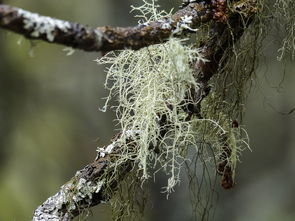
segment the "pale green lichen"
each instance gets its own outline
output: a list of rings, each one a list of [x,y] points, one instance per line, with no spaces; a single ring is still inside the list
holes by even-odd
[[[117,96],[119,103],[117,109],[117,116],[123,132],[122,141],[126,140],[124,131],[138,131],[132,138],[139,147],[135,161],[139,163],[139,167],[142,171],[142,178],[147,179],[150,175],[148,171],[148,167],[154,159],[160,159],[171,155],[172,158],[166,162],[162,162],[165,167],[170,168],[170,172],[168,172],[171,176],[168,182],[167,191],[170,191],[179,181],[178,159],[181,158],[179,154],[182,146],[186,146],[193,141],[194,137],[190,122],[185,121],[186,115],[181,108],[180,104],[185,98],[187,91],[190,87],[198,87],[189,64],[196,59],[203,59],[200,55],[198,49],[193,49],[187,46],[183,46],[181,41],[172,38],[167,43],[153,46],[137,51],[127,50],[122,51],[118,54],[112,52],[102,58],[99,62],[101,64],[109,64],[106,87],[110,89],[110,96]],[[167,129],[161,128],[160,124],[161,118],[164,114],[168,122]],[[153,149],[160,145],[163,152],[160,156],[155,155]],[[166,135],[159,140],[161,132],[163,129],[167,130]],[[129,158],[128,153],[122,152],[122,158]],[[109,82],[112,82],[109,88]],[[126,152],[128,148],[126,143]]]
[[[111,193],[115,219],[139,220],[143,217],[137,216],[136,211],[142,214],[147,198],[144,189],[147,179],[154,176],[159,169],[167,174],[167,184],[164,188],[164,192],[170,194],[181,180],[180,173],[183,167],[188,168],[188,175],[195,201],[203,205],[195,210],[205,218],[212,199],[211,193],[213,187],[208,165],[215,167],[224,160],[232,171],[232,175],[234,180],[236,167],[242,150],[249,147],[249,142],[247,134],[242,125],[233,126],[233,122],[242,122],[245,102],[256,65],[257,54],[263,34],[266,29],[266,20],[272,15],[284,24],[283,43],[279,51],[278,59],[282,60],[289,52],[294,59],[295,53],[295,30],[294,5],[292,0],[275,0],[274,8],[269,7],[270,11],[275,11],[267,15],[263,12],[265,0],[258,3],[261,13],[240,41],[224,53],[223,68],[210,80],[211,90],[210,94],[202,101],[201,112],[202,120],[195,116],[188,120],[187,113],[183,110],[188,90],[192,88],[198,89],[199,87],[190,65],[197,60],[207,61],[202,57],[199,49],[189,45],[187,41],[171,38],[165,43],[147,47],[138,51],[127,50],[112,52],[97,61],[101,64],[108,65],[106,87],[111,91],[103,110],[105,111],[111,98],[117,99],[118,103],[116,109],[118,124],[123,134],[116,143],[120,148],[120,156],[116,156],[116,161],[108,166],[114,170],[110,177],[105,177],[98,183],[88,182],[84,179],[80,179],[64,188],[75,189],[69,195],[60,197],[60,206],[67,196],[73,200],[68,209],[75,209],[79,200],[87,199],[91,204],[92,193],[101,191],[103,185],[106,195],[114,182],[118,180],[120,168],[127,162],[134,161],[134,167],[124,180],[118,183],[118,189]],[[55,28],[65,31],[69,28],[69,23],[57,20],[56,24],[49,18],[21,11],[20,15],[24,17],[24,28],[33,30],[31,36],[36,37],[45,34],[50,42],[54,40],[53,32]],[[143,0],[143,6],[132,6],[132,11],[139,11],[140,24],[146,24],[172,14],[158,9],[157,0]],[[172,34],[176,35],[186,29],[197,31],[191,28],[192,17],[184,16],[176,26]],[[111,144],[105,148],[98,149],[100,157],[111,155],[115,145]],[[171,29],[171,23],[163,23],[163,29]],[[224,156],[224,146],[230,150],[230,154]],[[203,173],[196,173],[200,161]],[[202,183],[210,183],[203,190]],[[130,139],[134,144],[134,148],[130,147]],[[202,194],[208,195],[200,200]],[[207,35],[207,28],[203,32]],[[205,176],[209,177],[207,181]]]
[[[161,5],[157,4],[158,0],[142,0],[143,4],[139,6],[135,6],[131,5],[132,10],[130,11],[138,13],[134,16],[137,18],[140,18],[139,23],[149,23],[149,22],[161,19],[163,17],[171,15],[172,10],[168,13],[164,10],[160,10],[160,6]]]
[[[118,106],[116,107],[117,119],[122,131],[120,139],[121,144],[119,157],[114,163],[115,170],[128,161],[134,161],[136,170],[133,175],[139,177],[139,185],[154,175],[155,169],[164,171],[167,175],[167,184],[164,188],[164,192],[170,194],[181,180],[180,173],[186,162],[191,160],[188,152],[192,151],[203,156],[202,162],[215,166],[224,160],[221,156],[224,151],[223,147],[225,141],[231,153],[227,159],[227,165],[231,167],[233,177],[241,151],[248,146],[247,136],[243,136],[243,127],[233,128],[232,123],[243,109],[243,88],[240,88],[238,98],[234,101],[237,103],[231,103],[233,96],[237,91],[233,89],[229,97],[223,97],[221,88],[214,84],[221,78],[221,73],[212,79],[212,93],[202,102],[201,119],[194,117],[187,121],[187,115],[182,107],[186,105],[184,101],[187,95],[187,91],[192,87],[198,89],[199,86],[193,74],[191,63],[199,59],[206,62],[202,57],[199,50],[185,45],[186,42],[172,38],[167,43],[151,46],[137,51],[127,50],[109,53],[99,60],[99,63],[108,65],[106,86],[110,91],[110,95],[107,99],[106,106],[102,109],[106,109],[110,98],[115,97],[118,101]],[[228,73],[227,79],[232,80],[237,76],[237,68]],[[136,144],[136,148],[130,148],[130,139]],[[238,85],[245,84],[249,78],[243,79]],[[117,179],[116,171],[111,179]],[[234,83],[225,83],[228,88]],[[203,143],[207,144],[208,148],[202,148]],[[160,123],[165,115],[164,125]],[[227,136],[226,141],[222,140],[223,136]],[[119,202],[126,203],[126,199]],[[239,72],[241,77],[244,72]],[[128,203],[132,200],[128,198]],[[161,133],[165,130],[164,135]]]
[[[240,124],[237,128],[232,126],[234,121],[241,122],[248,85],[253,70],[253,60],[249,58],[249,54],[254,53],[251,49],[256,40],[256,33],[247,33],[245,38],[240,41],[249,45],[249,50],[241,47],[237,44],[225,54],[227,61],[224,69],[220,70],[210,81],[211,91],[207,98],[202,101],[201,110],[202,119],[193,116],[191,120],[187,118],[188,114],[183,110],[186,103],[188,92],[192,87],[198,91],[199,87],[192,69],[192,64],[198,60],[207,61],[202,57],[200,50],[184,40],[178,40],[171,37],[166,43],[150,46],[137,51],[127,50],[112,52],[97,60],[99,64],[107,65],[107,80],[105,86],[110,90],[110,94],[107,98],[106,104],[101,110],[106,111],[110,99],[115,98],[118,103],[116,109],[118,124],[122,133],[120,140],[120,155],[111,166],[114,170],[110,183],[119,177],[118,168],[131,160],[135,165],[129,178],[132,182],[120,185],[116,196],[112,194],[113,206],[117,219],[127,216],[129,220],[141,220],[136,216],[132,219],[130,215],[134,212],[134,204],[138,199],[136,191],[140,191],[146,180],[154,176],[157,171],[162,170],[167,174],[167,184],[164,188],[164,192],[170,194],[181,180],[180,173],[183,167],[191,168],[188,162],[200,163],[195,160],[201,158],[200,162],[207,171],[209,163],[216,169],[216,165],[226,160],[227,164],[231,169],[234,178],[237,161],[243,148],[249,148],[247,134]],[[166,13],[158,13],[154,1],[144,1],[144,6],[135,8],[142,12],[141,18],[148,22],[161,18]],[[131,185],[137,190],[131,195],[122,190]],[[198,192],[198,196],[209,192],[200,188],[192,188],[194,192]],[[227,160],[223,158],[225,144],[232,154],[226,155]],[[193,166],[193,172],[188,172],[189,176],[195,177],[197,166]],[[202,208],[200,213],[206,211],[209,204],[205,204]],[[190,17],[184,17],[185,24],[190,22]],[[98,152],[104,155],[107,150],[102,149]],[[130,140],[135,144],[134,148],[130,147]],[[212,191],[212,185],[208,188]]]

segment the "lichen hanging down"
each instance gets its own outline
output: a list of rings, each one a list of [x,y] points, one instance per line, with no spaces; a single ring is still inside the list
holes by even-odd
[[[209,62],[202,57],[201,50],[189,44],[189,41],[175,39],[171,37],[166,43],[150,46],[137,51],[127,50],[108,53],[97,62],[107,66],[107,78],[105,86],[109,89],[110,93],[102,110],[106,112],[109,102],[112,98],[117,100],[116,106],[117,120],[121,131],[120,142],[120,153],[115,153],[113,161],[108,165],[114,171],[110,178],[106,176],[106,185],[111,184],[113,180],[120,180],[119,170],[120,166],[131,162],[132,170],[118,188],[115,192],[107,193],[112,195],[112,206],[118,219],[125,217],[129,220],[140,220],[141,214],[132,219],[130,215],[136,213],[135,205],[139,198],[138,193],[144,189],[144,182],[160,170],[164,171],[168,177],[164,192],[171,193],[180,181],[180,172],[183,167],[188,168],[187,173],[193,198],[197,195],[192,205],[201,217],[207,212],[213,200],[212,196],[214,187],[211,174],[215,177],[216,172],[222,175],[222,187],[231,188],[234,184],[235,169],[241,150],[248,146],[247,135],[240,124],[247,85],[251,75],[247,75],[248,71],[253,69],[248,65],[251,51],[241,54],[238,45],[228,48],[228,56],[235,55],[233,59],[223,58],[226,68],[217,71],[208,83],[211,89],[207,96],[196,101],[190,97],[192,91],[198,92],[199,88],[196,73],[191,69],[197,61]],[[150,22],[147,12],[158,19],[154,4],[149,4],[145,1],[144,8],[135,8],[142,13],[142,18]],[[185,16],[177,26],[177,30],[189,29],[190,18]],[[192,116],[186,112],[189,105],[195,105],[200,108],[199,113]],[[128,188],[136,190],[132,196],[127,195],[125,181]],[[97,149],[100,156],[110,152],[106,149]],[[208,180],[209,185],[205,187],[201,184],[204,180]],[[237,86],[228,93],[223,93],[233,86]],[[213,168],[213,173],[209,172],[209,163]],[[239,59],[245,57],[249,59]]]
[[[190,65],[196,59],[200,59],[206,62],[201,56],[198,49],[193,49],[188,46],[184,46],[182,41],[171,38],[167,43],[148,47],[139,51],[124,50],[118,53],[113,52],[100,59],[99,64],[109,64],[106,86],[110,89],[110,95],[103,110],[106,110],[109,99],[114,96],[119,100],[116,109],[119,124],[123,132],[122,141],[123,151],[116,163],[118,165],[130,160],[137,162],[143,180],[148,179],[151,175],[149,170],[159,165],[169,176],[167,183],[166,190],[169,194],[180,180],[180,170],[186,159],[186,154],[189,148],[195,148],[197,153],[200,142],[207,143],[212,147],[201,154],[207,157],[207,161],[213,159],[223,161],[224,143],[226,142],[231,152],[227,161],[234,172],[241,147],[244,142],[240,137],[240,128],[231,128],[232,119],[225,110],[228,106],[223,102],[221,109],[216,109],[216,104],[221,103],[220,98],[212,93],[204,102],[202,110],[203,119],[193,118],[187,121],[187,114],[183,111],[187,94],[190,87],[199,88],[197,84]],[[132,139],[136,144],[138,148],[130,151],[126,142],[128,139],[124,138],[125,131],[132,131]],[[208,153],[213,149],[213,156]]]
[[[294,12],[295,8],[294,1],[292,0],[276,0],[274,5],[275,9],[274,16],[280,26],[284,25],[283,26],[280,30],[283,37],[282,41],[282,45],[280,49],[278,51],[279,55],[278,56],[278,60],[280,61],[289,54],[289,56],[290,54],[292,59],[295,59],[295,19]]]
[[[158,163],[164,167],[170,176],[167,187],[169,192],[179,181],[179,177],[180,161],[183,157],[182,153],[188,145],[195,142],[195,132],[192,128],[191,122],[185,120],[186,115],[181,106],[190,87],[198,87],[192,72],[190,65],[195,59],[203,59],[200,55],[198,49],[193,49],[187,46],[183,46],[181,41],[171,38],[167,43],[148,47],[139,51],[124,50],[119,53],[111,52],[98,61],[101,64],[109,64],[106,87],[110,88],[110,95],[107,100],[106,105],[112,96],[118,98],[117,115],[122,131],[133,131],[133,140],[139,147],[136,154],[129,152],[126,144],[121,144],[126,146],[126,150],[122,153],[121,160],[123,162],[131,159],[138,163],[139,167],[142,172],[142,178],[146,179],[150,176],[148,168]],[[155,147],[161,150],[159,155],[155,155]],[[161,126],[161,122],[165,117],[165,125]],[[122,136],[122,141],[127,140]]]

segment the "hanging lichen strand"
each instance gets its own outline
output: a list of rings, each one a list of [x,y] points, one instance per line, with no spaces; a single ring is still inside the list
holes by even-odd
[[[295,59],[295,18],[294,13],[295,9],[295,5],[293,0],[276,0],[275,3],[275,9],[274,16],[278,21],[277,23],[281,25],[283,24],[283,27],[279,26],[279,31],[283,33],[281,33],[282,39],[282,45],[281,47],[278,51],[278,60],[280,61],[288,55],[291,55],[291,59]]]
[[[194,128],[194,124],[190,121],[186,121],[187,114],[181,109],[189,87],[198,87],[189,64],[196,59],[203,59],[199,54],[198,50],[185,46],[178,40],[171,38],[167,43],[153,46],[137,51],[125,50],[116,55],[114,52],[107,55],[100,60],[100,64],[109,64],[107,79],[111,92],[110,96],[116,96],[118,99],[117,115],[122,131],[129,131],[132,135],[132,140],[137,144],[138,148],[137,153],[130,154],[127,144],[122,143],[127,147],[121,158],[123,162],[132,159],[139,164],[139,168],[142,172],[142,179],[148,179],[150,175],[147,168],[156,167],[152,164],[160,164],[167,172],[170,176],[167,187],[168,193],[179,181],[179,174],[182,160],[184,156],[183,152],[186,151],[188,146],[196,143],[196,132]],[[126,140],[126,133],[123,132],[122,141]]]
[[[168,175],[167,184],[163,189],[167,194],[171,193],[176,185],[180,183],[180,172],[183,167],[187,167],[190,178],[195,176],[197,171],[189,169],[191,162],[196,163],[211,164],[213,173],[217,172],[229,179],[223,186],[228,189],[233,186],[236,165],[241,150],[248,146],[247,136],[237,119],[243,111],[244,93],[247,87],[247,83],[250,77],[245,78],[247,70],[238,72],[239,67],[248,67],[248,62],[238,62],[236,51],[231,53],[236,54],[235,59],[228,59],[229,72],[224,75],[224,70],[220,70],[210,81],[211,89],[209,95],[202,101],[200,113],[202,117],[198,116],[189,117],[186,108],[192,101],[188,96],[190,90],[198,91],[200,86],[192,69],[194,63],[199,61],[210,62],[202,57],[201,49],[196,48],[186,40],[178,40],[172,37],[166,43],[150,46],[137,51],[127,50],[109,53],[97,61],[101,64],[107,65],[107,78],[105,86],[111,91],[102,110],[106,111],[110,99],[115,98],[118,102],[116,109],[118,123],[122,132],[120,139],[121,144],[120,155],[110,167],[117,168],[127,162],[134,162],[133,172],[125,178],[132,182],[126,184],[139,191],[147,179],[154,176],[157,171],[162,170]],[[121,193],[127,187],[122,185],[118,190],[119,194],[112,197],[114,212],[119,218],[126,217],[131,220],[130,215],[134,212],[134,205],[128,205],[138,201],[138,195]],[[135,9],[142,13],[143,22],[159,19],[165,13],[157,14],[157,6],[154,1],[144,1],[144,5]],[[223,89],[228,89],[232,84],[237,84],[238,90],[233,90],[225,95]],[[210,204],[202,205],[200,213],[205,212]],[[98,152],[103,155],[105,150],[99,148]],[[189,23],[189,18],[185,17],[181,20]],[[180,23],[181,29],[190,28]],[[195,155],[201,156],[201,160],[196,161]],[[116,169],[111,179],[116,179]],[[134,143],[135,148],[130,148],[130,142]],[[196,187],[192,190],[201,194]],[[224,86],[220,86],[217,82],[223,82]],[[141,220],[135,216],[134,220]],[[149,13],[153,17],[147,17]],[[209,189],[212,193],[212,185]],[[242,76],[241,80],[236,80]]]
[[[140,185],[155,173],[155,169],[164,171],[168,176],[167,184],[163,189],[168,195],[180,181],[180,175],[181,169],[188,158],[186,153],[191,149],[195,152],[199,152],[199,142],[206,142],[210,143],[214,146],[208,150],[204,149],[202,154],[206,157],[206,161],[210,161],[215,156],[221,155],[222,150],[219,139],[221,134],[226,132],[219,123],[212,119],[203,119],[193,118],[188,121],[187,114],[183,107],[187,105],[186,100],[187,91],[193,87],[198,89],[198,86],[192,72],[190,64],[197,59],[204,59],[199,55],[199,50],[183,45],[184,42],[171,38],[167,43],[159,45],[155,45],[138,51],[126,50],[116,53],[110,53],[103,57],[99,62],[101,64],[106,64],[110,65],[107,72],[107,82],[106,86],[110,89],[110,97],[114,97],[119,100],[116,109],[118,119],[122,132],[120,157],[114,163],[113,167],[118,167],[129,161],[134,161],[137,171],[132,174],[139,177],[140,179],[135,178],[131,179],[133,182],[137,179]],[[127,201],[133,203],[133,199],[128,199],[122,198],[116,206],[126,204]],[[130,148],[130,140],[136,144],[136,148]],[[206,132],[206,137],[204,141],[200,141],[203,136]],[[214,155],[208,153],[215,148]],[[117,201],[116,197],[112,197],[112,201]],[[133,190],[138,184],[134,183]],[[235,159],[229,162],[235,162]]]

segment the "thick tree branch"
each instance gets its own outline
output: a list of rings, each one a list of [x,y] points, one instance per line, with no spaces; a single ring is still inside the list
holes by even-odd
[[[109,197],[106,191],[106,185],[114,191],[116,190],[119,180],[125,176],[125,175],[132,167],[133,162],[130,161],[116,168],[116,174],[120,174],[117,180],[109,178],[114,175],[114,167],[110,167],[111,163],[116,161],[116,157],[120,154],[121,140],[122,134],[118,134],[113,140],[112,143],[104,148],[100,148],[97,158],[94,162],[86,166],[81,170],[77,172],[73,178],[61,187],[58,193],[53,196],[48,198],[45,202],[36,209],[33,216],[33,221],[67,221],[71,220],[80,214],[85,210],[90,208],[98,204],[108,201]],[[125,132],[125,139],[128,139],[130,148],[134,148],[134,144],[130,139],[133,134],[131,130]]]
[[[13,31],[24,36],[29,39],[37,39],[52,43],[55,43],[87,51],[100,51],[104,52],[114,50],[130,48],[131,49],[139,49],[146,46],[163,42],[168,39],[171,35],[180,36],[185,33],[189,32],[201,24],[209,21],[213,18],[215,9],[212,4],[202,3],[192,3],[180,10],[170,17],[166,17],[154,22],[147,23],[132,27],[112,27],[108,26],[93,28],[79,24],[39,15],[22,9],[13,7],[6,5],[0,5],[0,27]]]

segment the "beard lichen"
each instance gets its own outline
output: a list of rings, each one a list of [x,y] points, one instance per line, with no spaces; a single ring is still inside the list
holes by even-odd
[[[279,50],[278,60],[282,60],[289,52],[294,59],[295,49],[295,21],[293,0],[254,1],[257,6],[258,13],[250,26],[245,25],[243,36],[230,47],[225,51],[218,70],[209,82],[210,92],[201,102],[200,116],[189,117],[185,109],[189,102],[187,98],[189,89],[198,90],[200,86],[192,69],[193,63],[197,61],[208,62],[202,55],[201,50],[192,45],[187,40],[178,40],[172,37],[165,43],[147,47],[137,51],[127,50],[112,52],[99,59],[98,63],[108,65],[106,85],[110,92],[103,110],[105,111],[111,98],[117,98],[116,113],[119,127],[122,132],[120,138],[121,146],[120,155],[111,166],[115,168],[110,180],[120,180],[116,169],[128,162],[133,162],[131,171],[124,180],[118,183],[119,187],[112,194],[112,206],[116,220],[141,220],[147,198],[146,188],[147,180],[161,170],[167,174],[167,184],[163,190],[168,196],[181,181],[181,172],[182,168],[186,169],[191,194],[193,211],[204,220],[208,220],[213,217],[209,212],[215,199],[214,185],[216,181],[216,174],[222,175],[222,187],[231,188],[235,181],[235,172],[241,152],[245,149],[250,149],[248,135],[242,124],[247,96],[253,83],[258,62],[259,52],[267,32],[271,30],[269,26],[270,22],[277,24],[283,23],[285,27],[282,39],[282,46]],[[138,7],[132,7],[133,11],[139,11],[140,23],[154,21],[170,14],[159,10],[156,0],[143,0],[144,4]],[[208,26],[200,26],[196,42],[203,42],[208,36]],[[130,139],[135,146],[130,148]]]
[[[130,5],[132,9],[131,12],[135,12],[139,13],[135,15],[136,18],[140,18],[139,23],[147,23],[163,18],[163,17],[171,15],[172,9],[168,14],[165,10],[161,10],[159,4],[157,4],[158,0],[142,0],[143,4],[139,6]]]
[[[220,112],[211,108],[217,100],[213,94],[204,103],[204,118],[200,119],[196,117],[188,118],[184,108],[188,103],[184,102],[187,98],[187,93],[190,88],[198,89],[199,87],[190,65],[197,60],[207,61],[200,55],[200,49],[184,45],[185,41],[171,38],[166,43],[147,47],[138,51],[126,50],[118,52],[111,52],[100,59],[98,63],[108,65],[106,87],[111,91],[103,110],[106,110],[110,98],[115,97],[118,103],[116,107],[117,120],[122,132],[121,139],[120,157],[114,163],[113,168],[119,167],[130,160],[134,163],[132,183],[126,182],[134,189],[141,190],[141,185],[145,185],[147,180],[161,170],[167,174],[167,184],[162,191],[168,194],[174,191],[175,186],[180,183],[181,179],[180,173],[185,164],[190,161],[189,152],[201,153],[204,157],[204,162],[216,164],[216,159],[223,161],[221,157],[223,151],[221,141],[222,136],[228,133],[230,134],[228,141],[232,152],[227,164],[234,170],[238,155],[239,145],[238,132],[230,128],[229,121],[222,118]],[[122,189],[127,188],[120,184],[116,197],[112,197],[113,208],[118,208],[117,216],[131,218],[130,214],[132,210],[127,208],[138,208],[133,204],[138,201],[138,195],[126,194]],[[210,150],[202,149],[202,154],[200,146],[203,142],[211,145]],[[130,139],[137,147],[130,149]],[[135,216],[134,220],[138,220],[138,216]],[[136,198],[130,199],[131,195]],[[112,179],[116,178],[115,174]]]
[[[167,174],[167,184],[162,190],[169,195],[180,182],[182,168],[186,168],[194,203],[192,209],[206,220],[210,219],[208,211],[212,205],[214,190],[215,176],[218,172],[225,177],[229,175],[234,183],[236,166],[242,149],[249,148],[247,133],[241,124],[243,116],[245,102],[256,65],[257,52],[259,48],[259,38],[261,39],[262,22],[253,23],[254,29],[250,29],[241,40],[224,53],[223,66],[210,81],[211,89],[209,95],[202,101],[200,114],[202,118],[194,116],[189,119],[184,107],[188,105],[187,96],[190,89],[199,90],[199,85],[192,69],[192,64],[197,61],[208,62],[202,55],[201,50],[191,45],[185,40],[179,40],[172,37],[165,43],[151,46],[136,51],[126,50],[111,52],[98,60],[99,64],[107,65],[107,78],[105,86],[109,89],[110,93],[102,110],[106,112],[109,102],[114,97],[117,101],[116,112],[118,124],[122,132],[120,138],[120,155],[111,166],[114,170],[109,182],[112,183],[115,179],[120,180],[116,169],[128,162],[133,162],[133,167],[130,173],[119,183],[116,191],[111,193],[112,197],[111,201],[116,221],[126,218],[130,220],[141,220],[144,206],[147,201],[145,189],[146,181],[161,170]],[[155,1],[144,1],[144,6],[132,8],[141,12],[140,17],[149,22],[160,18],[167,13],[159,13]],[[130,139],[135,147],[130,149]],[[208,183],[207,187],[202,187],[203,183]],[[209,172],[210,166],[216,169]],[[226,174],[227,170],[231,170],[230,174]]]
[[[106,105],[110,97],[115,96],[118,100],[118,105],[116,111],[120,127],[123,132],[121,138],[126,150],[122,152],[122,162],[130,160],[128,143],[124,142],[129,134],[124,133],[124,131],[133,131],[132,139],[139,147],[136,154],[133,153],[132,159],[137,162],[144,181],[151,176],[147,168],[154,168],[160,164],[167,172],[171,176],[168,180],[166,191],[171,192],[180,179],[179,175],[183,153],[190,144],[194,144],[196,132],[191,121],[186,121],[187,114],[183,111],[182,104],[187,94],[188,89],[192,87],[197,88],[198,85],[193,75],[190,64],[197,59],[205,60],[200,56],[199,49],[194,49],[188,46],[184,46],[180,40],[171,38],[167,43],[148,47],[138,51],[126,50],[117,53],[111,52],[98,61],[101,64],[109,64],[106,87],[110,89],[110,93]],[[160,153],[156,153],[157,149],[161,149]]]
[[[275,22],[280,25],[279,30],[279,31],[283,33],[281,34],[282,38],[282,46],[278,50],[279,55],[278,56],[278,60],[280,61],[287,55],[285,54],[290,54],[292,59],[294,59],[295,57],[295,18],[294,13],[295,9],[295,5],[293,0],[276,0],[274,6],[274,16],[277,21]]]
[[[192,71],[191,64],[197,60],[207,61],[200,55],[200,49],[185,45],[186,41],[170,38],[168,42],[161,44],[147,47],[138,51],[126,50],[118,52],[111,52],[100,59],[98,63],[108,65],[106,86],[111,92],[103,109],[106,110],[109,100],[114,96],[117,100],[116,112],[118,123],[122,132],[120,157],[114,163],[114,167],[118,167],[129,161],[134,162],[132,182],[127,182],[134,190],[143,191],[141,187],[150,177],[154,177],[156,172],[162,170],[167,174],[167,185],[163,188],[163,192],[170,194],[181,180],[181,169],[191,161],[192,152],[202,155],[201,163],[215,167],[219,164],[226,162],[224,166],[230,168],[234,180],[236,166],[241,150],[248,146],[246,134],[241,126],[233,126],[236,115],[241,112],[243,99],[236,100],[236,105],[232,104],[218,87],[215,81],[220,80],[221,74],[212,80],[212,92],[203,100],[201,112],[202,118],[193,117],[189,120],[184,110],[186,105],[187,93],[190,88],[200,88]],[[126,217],[130,220],[130,213],[135,214],[134,208],[138,208],[133,203],[138,202],[138,195],[122,193],[126,186],[121,184],[116,196],[112,200],[114,209],[119,207],[120,214],[113,212],[121,217]],[[130,148],[130,137],[136,148]],[[230,154],[223,154],[230,149]],[[205,143],[208,149],[202,148]],[[247,78],[240,84],[247,82]],[[242,96],[243,89],[238,96]],[[235,93],[237,91],[232,91],[231,96]]]

